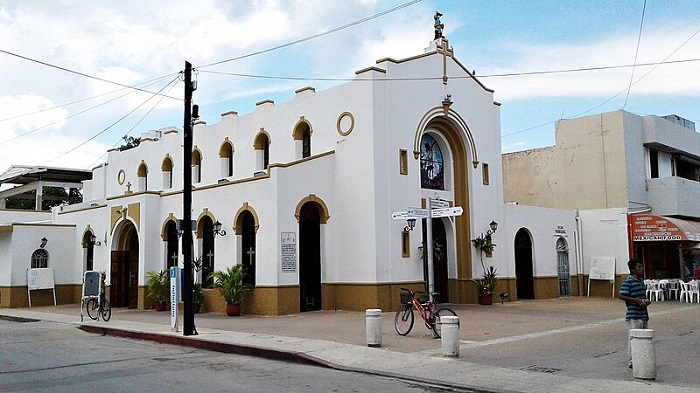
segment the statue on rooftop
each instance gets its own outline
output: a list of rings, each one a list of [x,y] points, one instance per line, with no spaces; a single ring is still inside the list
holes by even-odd
[[[434,22],[435,33],[435,37],[434,39],[436,40],[443,37],[443,31],[444,25],[445,24],[441,23],[440,17],[444,14],[442,14],[438,11],[436,11],[434,15],[434,19],[435,23]]]

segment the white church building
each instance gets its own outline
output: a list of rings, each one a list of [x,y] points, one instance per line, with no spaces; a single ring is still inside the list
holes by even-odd
[[[27,307],[27,270],[38,253],[53,271],[58,303],[79,303],[84,270],[107,271],[108,297],[113,307],[150,308],[145,285],[148,271],[184,265],[176,221],[182,218],[182,170],[192,170],[193,256],[203,263],[197,279],[207,287],[207,273],[243,263],[248,283],[255,287],[242,307],[245,314],[282,315],[314,310],[381,308],[386,311],[398,308],[400,288],[424,289],[428,272],[419,248],[426,237],[427,220],[419,217],[414,229],[408,231],[406,220],[391,218],[394,212],[421,212],[430,199],[464,210],[461,215],[432,218],[432,238],[444,248],[443,256],[434,260],[434,286],[441,302],[474,303],[478,300],[475,280],[483,274],[482,264],[498,269],[499,291],[511,294],[508,300],[546,298],[581,294],[576,211],[504,204],[500,135],[500,103],[494,101],[492,91],[457,60],[446,38],[437,38],[421,54],[403,59],[382,58],[373,66],[356,71],[355,81],[322,91],[302,86],[290,102],[260,101],[252,113],[241,115],[233,111],[223,113],[217,123],[194,122],[192,168],[183,168],[183,131],[173,127],[143,133],[139,146],[126,150],[110,150],[106,162],[94,168],[90,180],[83,181],[83,202],[54,208],[51,213],[0,210],[0,307]],[[473,248],[471,240],[487,233],[491,221],[499,224],[491,239],[497,246],[490,258]],[[205,311],[221,311],[225,305],[216,290],[205,290]],[[40,291],[31,294],[33,304],[51,304],[50,296]]]

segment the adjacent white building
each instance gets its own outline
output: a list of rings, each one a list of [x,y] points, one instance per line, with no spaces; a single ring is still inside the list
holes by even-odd
[[[641,116],[621,110],[556,122],[554,146],[506,154],[503,158],[505,200],[528,205],[577,210],[582,228],[582,257],[584,273],[588,274],[590,260],[601,258],[615,258],[617,281],[622,280],[629,273],[625,262],[633,256],[645,261],[646,276],[652,278],[672,278],[683,277],[683,262],[693,261],[700,238],[700,203],[697,198],[700,192],[700,135],[696,132],[694,123],[674,115],[666,116]],[[610,294],[608,288],[598,285],[599,293]]]

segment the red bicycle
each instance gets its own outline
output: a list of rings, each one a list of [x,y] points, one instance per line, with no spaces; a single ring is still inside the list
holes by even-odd
[[[453,310],[445,307],[437,309],[437,303],[429,301],[422,302],[416,297],[416,293],[424,293],[426,292],[414,291],[405,288],[401,288],[401,302],[402,304],[397,311],[395,317],[395,329],[398,334],[404,336],[410,333],[414,324],[414,308],[418,311],[425,324],[427,329],[433,331],[437,338],[441,338],[441,325],[440,318],[443,316],[458,316]],[[433,297],[437,296],[434,292]]]

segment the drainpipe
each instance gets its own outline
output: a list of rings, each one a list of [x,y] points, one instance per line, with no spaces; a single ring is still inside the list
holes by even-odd
[[[579,291],[579,296],[582,296],[583,288],[583,265],[582,242],[582,225],[579,214],[579,210],[576,210],[576,230],[574,236],[575,243],[576,249],[577,271]]]

